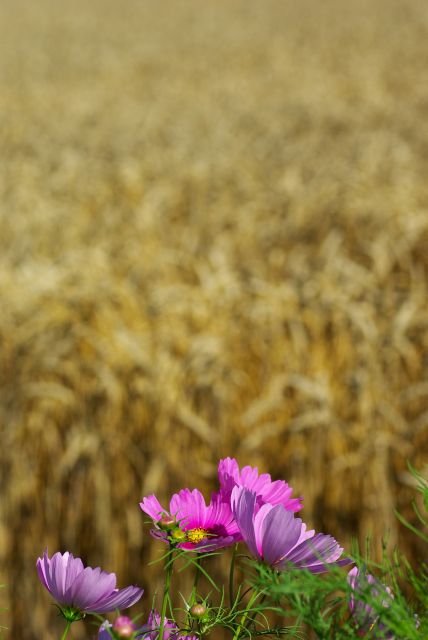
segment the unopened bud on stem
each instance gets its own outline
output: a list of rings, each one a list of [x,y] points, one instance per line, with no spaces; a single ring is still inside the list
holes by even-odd
[[[206,606],[204,604],[200,603],[196,603],[190,608],[189,612],[192,617],[198,619],[202,618],[205,614],[207,610]]]
[[[177,525],[176,519],[175,517],[165,513],[162,517],[158,522],[157,524],[161,530],[169,530],[174,529]]]

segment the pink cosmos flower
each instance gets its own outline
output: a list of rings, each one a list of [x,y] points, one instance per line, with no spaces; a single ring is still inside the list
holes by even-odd
[[[165,541],[176,540],[178,547],[185,549],[196,549],[201,552],[205,552],[228,546],[242,539],[237,525],[234,519],[230,504],[224,502],[218,493],[213,494],[210,503],[206,505],[204,498],[199,490],[183,489],[171,497],[169,509],[165,509],[159,502],[155,495],[146,496],[140,504],[141,509],[154,520],[156,528],[152,533],[157,538]],[[162,521],[167,521],[171,522],[170,532],[162,531]]]
[[[320,534],[315,534],[314,530],[308,531],[306,525],[291,512],[286,510],[283,505],[264,504],[257,511],[256,494],[243,487],[235,487],[232,492],[232,508],[241,533],[250,551],[255,558],[266,563],[279,570],[284,570],[291,566],[296,568],[307,569],[314,573],[320,573],[328,570],[328,565],[350,564],[351,560],[347,559],[339,560],[343,550],[334,538],[328,535]]]
[[[57,552],[50,559],[46,549],[43,557],[38,559],[36,565],[39,578],[43,584],[59,604],[72,610],[71,617],[74,612],[87,613],[103,613],[132,606],[141,598],[144,590],[134,586],[129,586],[120,590],[116,588],[116,575],[112,573],[107,573],[98,568],[84,567],[81,558],[74,558],[72,554],[68,552],[63,553]]]
[[[282,504],[286,510],[296,512],[302,508],[301,498],[291,498],[292,489],[285,481],[281,480],[272,481],[270,474],[265,473],[259,475],[258,469],[246,465],[240,470],[237,460],[233,458],[228,457],[220,460],[218,467],[218,473],[222,496],[226,501],[230,500],[231,495],[235,486],[242,486],[254,492],[257,497],[257,505],[261,506],[267,502],[273,505]]]

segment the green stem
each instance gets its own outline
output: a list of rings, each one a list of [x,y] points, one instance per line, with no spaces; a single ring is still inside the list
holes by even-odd
[[[66,627],[62,635],[60,640],[65,640],[67,636],[70,629],[72,623],[71,621],[67,621]]]
[[[237,544],[235,544],[233,550],[230,568],[229,577],[229,603],[231,609],[233,607],[234,599],[234,573],[236,556],[237,548]]]
[[[198,638],[199,640],[203,640],[205,634],[203,634],[202,629],[202,623],[199,621],[198,620],[197,626],[198,634]]]
[[[256,612],[247,622],[245,626],[247,627],[248,629],[251,624],[251,623],[255,621],[257,616],[259,612]],[[259,606],[264,602],[267,596],[267,594],[263,594],[258,605]]]
[[[245,627],[245,623],[248,616],[251,608],[253,604],[260,594],[259,592],[254,592],[250,598],[241,618],[240,622],[234,636],[233,635],[233,640],[237,640],[240,636],[241,632]]]
[[[197,556],[195,564],[195,575],[193,589],[194,595],[196,595],[196,593],[201,573],[200,566],[200,564],[202,560],[202,554],[198,553]]]
[[[158,640],[164,640],[164,632],[166,612],[168,602],[170,598],[169,594],[171,582],[172,573],[173,569],[173,556],[174,552],[172,550],[167,558],[166,567],[165,572],[166,570],[165,583],[162,603],[161,612],[161,617]]]

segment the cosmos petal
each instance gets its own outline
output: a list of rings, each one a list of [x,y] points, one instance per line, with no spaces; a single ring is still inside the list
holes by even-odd
[[[167,510],[163,508],[154,494],[144,497],[140,504],[140,508],[156,522],[160,520],[163,513],[167,513]]]
[[[256,558],[261,559],[261,555],[258,548],[254,525],[254,510],[256,502],[256,494],[243,487],[236,486],[232,492],[231,502],[234,515],[242,536],[246,543],[250,551]]]
[[[295,512],[302,509],[301,498],[291,498],[292,489],[285,481],[281,480],[272,481],[270,474],[264,473],[260,475],[257,467],[245,466],[240,470],[237,460],[229,457],[220,460],[218,467],[218,473],[220,485],[220,492],[223,497],[224,501],[230,501],[232,492],[235,486],[241,486],[253,491],[256,495],[258,505],[261,506],[266,503],[273,505],[281,504],[288,510]]]
[[[264,520],[262,532],[263,557],[266,562],[273,565],[286,555],[296,544],[300,536],[302,525],[301,519],[295,518],[292,512],[288,511],[281,505],[277,505],[270,509]]]

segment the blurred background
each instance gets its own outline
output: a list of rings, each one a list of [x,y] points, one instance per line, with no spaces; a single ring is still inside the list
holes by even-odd
[[[414,491],[405,460],[422,470],[428,448],[428,177],[428,4],[423,0],[217,0],[207,4],[196,0],[0,1],[0,431],[1,439],[0,600],[5,636],[28,640],[57,638],[61,623],[36,575],[35,560],[47,545],[50,552],[68,549],[91,565],[117,572],[121,586],[134,582],[146,587],[146,597],[133,611],[148,611],[161,569],[145,566],[161,552],[150,536],[137,502],[153,491],[164,501],[178,488],[198,486],[208,493],[216,486],[217,460],[229,454],[287,481],[304,500],[303,519],[349,546],[353,535],[362,543],[371,534],[373,556],[379,557],[383,534],[416,561],[419,547],[394,516],[394,508],[408,516]],[[73,630],[75,639],[91,637],[92,629],[79,622]]]

